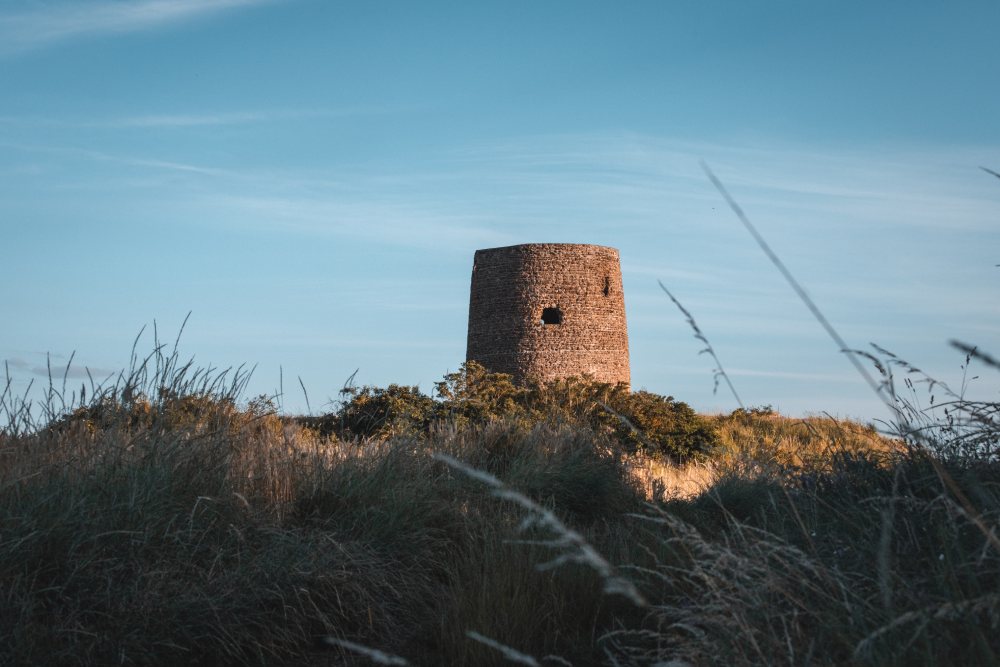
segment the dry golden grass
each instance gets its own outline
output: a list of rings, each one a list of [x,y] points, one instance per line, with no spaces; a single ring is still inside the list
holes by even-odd
[[[767,411],[760,413],[737,411],[728,415],[711,416],[712,423],[720,437],[722,445],[721,451],[714,457],[721,467],[736,467],[753,461],[755,465],[773,464],[781,468],[790,469],[827,470],[833,457],[839,455],[879,454],[887,457],[904,452],[903,442],[880,435],[875,427],[848,420],[839,420],[828,416],[799,418],[791,418]]]
[[[625,457],[626,465],[649,499],[690,499],[709,489],[726,474],[785,476],[803,472],[828,472],[836,456],[863,456],[882,460],[888,465],[894,457],[907,451],[901,441],[881,435],[873,427],[848,420],[839,420],[826,416],[790,418],[769,411],[759,412],[737,411],[731,414],[706,417],[719,436],[721,445],[709,459],[676,463],[662,457],[647,455],[641,452]]]
[[[631,475],[636,479],[647,499],[651,501],[658,499],[685,499],[694,497],[708,489],[718,477],[718,467],[713,461],[696,461],[680,464],[674,463],[661,457],[654,457],[639,452],[625,457],[625,463]]]

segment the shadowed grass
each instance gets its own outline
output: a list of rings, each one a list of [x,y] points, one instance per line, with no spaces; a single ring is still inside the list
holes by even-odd
[[[991,664],[999,655],[1000,558],[982,531],[1000,520],[1000,468],[994,458],[965,456],[943,439],[963,436],[961,429],[928,430],[942,447],[932,451],[880,436],[870,427],[828,418],[789,419],[760,408],[700,419],[719,441],[711,458],[680,464],[651,452],[629,448],[608,422],[591,419],[594,395],[562,386],[535,398],[533,412],[471,419],[467,413],[383,438],[342,439],[279,416],[268,399],[241,400],[239,380],[191,369],[159,348],[113,386],[41,411],[5,396],[0,455],[0,663],[9,664],[99,665],[112,664],[511,664],[694,664]],[[966,504],[942,483],[942,465]],[[997,437],[982,420],[974,422],[980,437]]]

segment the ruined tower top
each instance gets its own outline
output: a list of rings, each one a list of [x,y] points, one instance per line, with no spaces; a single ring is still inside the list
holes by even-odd
[[[599,382],[630,384],[627,330],[619,255],[615,248],[581,244],[523,244],[475,251],[472,276],[469,316],[467,360],[478,362],[491,371],[511,374],[518,383],[530,378],[544,381],[575,376],[589,375]]]

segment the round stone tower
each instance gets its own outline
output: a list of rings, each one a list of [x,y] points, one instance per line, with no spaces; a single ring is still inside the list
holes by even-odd
[[[599,382],[630,384],[630,375],[625,308],[618,250],[608,247],[579,244],[524,244],[476,251],[472,275],[467,350],[467,360],[478,362],[491,371],[511,374],[518,383],[530,378],[544,381],[575,376],[589,375]]]

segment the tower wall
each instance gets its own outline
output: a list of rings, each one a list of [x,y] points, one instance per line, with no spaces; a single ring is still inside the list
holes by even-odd
[[[518,383],[530,378],[543,381],[574,376],[592,375],[596,381],[630,384],[630,375],[624,299],[618,250],[609,247],[577,244],[525,244],[476,251],[471,282],[467,359],[478,362],[492,371],[512,374]]]

